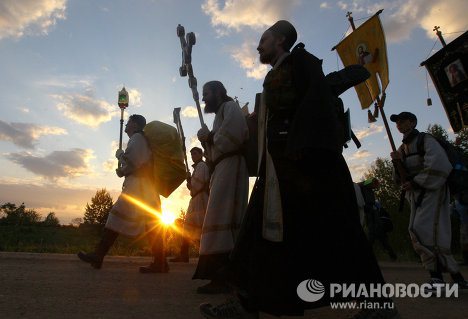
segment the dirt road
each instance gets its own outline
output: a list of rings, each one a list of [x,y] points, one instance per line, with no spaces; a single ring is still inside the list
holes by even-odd
[[[107,257],[102,269],[98,271],[79,261],[75,255],[15,253],[0,252],[0,318],[147,318],[178,318],[182,319],[201,318],[197,306],[203,302],[219,303],[228,296],[213,296],[199,295],[195,293],[196,287],[206,282],[190,280],[196,265],[196,260],[191,260],[190,264],[171,264],[171,271],[167,274],[138,274],[138,266],[148,264],[151,259],[140,257]],[[468,292],[460,294],[458,298],[402,298],[394,299],[403,318],[441,318],[456,319],[468,318]],[[387,281],[391,283],[423,283],[428,277],[419,264],[401,263],[382,263],[382,269]],[[305,318],[347,318],[350,311],[323,309],[307,311]],[[260,318],[269,319],[276,318],[262,313]],[[463,267],[462,272],[468,278],[468,267]]]

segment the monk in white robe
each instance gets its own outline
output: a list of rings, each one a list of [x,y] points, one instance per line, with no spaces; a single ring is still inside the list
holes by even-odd
[[[197,293],[222,293],[228,290],[226,283],[219,271],[229,262],[229,254],[232,250],[247,206],[248,196],[248,170],[241,150],[248,137],[248,128],[243,114],[238,104],[229,97],[222,83],[218,81],[212,81],[205,84],[203,88],[203,99],[206,113],[216,113],[212,131],[205,127],[198,132],[198,138],[206,148],[206,156],[210,162],[212,168],[212,172],[207,210],[203,224],[200,247],[200,258],[193,279],[208,279],[212,281],[208,284],[198,288]]]
[[[199,242],[203,223],[208,202],[210,175],[208,165],[203,160],[203,149],[195,147],[190,150],[193,163],[193,172],[187,183],[187,187],[190,191],[191,198],[189,203],[184,222],[181,247],[180,248],[180,255],[170,260],[172,262],[189,262],[189,252],[190,244],[193,243]]]

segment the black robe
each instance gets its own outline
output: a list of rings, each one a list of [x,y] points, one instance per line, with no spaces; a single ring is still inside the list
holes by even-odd
[[[327,84],[321,67],[321,61],[304,50],[298,52],[292,52],[278,68],[290,67],[295,88],[295,107],[287,140],[282,142],[269,142],[268,148],[272,156],[280,187],[283,213],[283,242],[266,241],[262,236],[263,204],[265,173],[263,168],[253,190],[236,246],[231,255],[231,261],[226,274],[240,293],[241,300],[248,309],[257,310],[275,315],[302,315],[305,309],[329,305],[330,300],[327,296],[316,302],[305,302],[297,296],[297,287],[303,280],[314,279],[320,281],[327,291],[330,283],[384,283],[380,269],[359,222],[358,208],[351,176],[341,152],[343,146],[339,144],[337,116],[332,106],[330,89]],[[300,159],[291,159],[290,154],[300,155]]]

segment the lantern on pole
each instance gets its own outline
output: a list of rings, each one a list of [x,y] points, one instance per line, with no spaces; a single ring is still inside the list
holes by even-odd
[[[120,130],[119,149],[122,149],[122,141],[123,129],[123,125],[124,119],[123,121],[124,110],[128,107],[129,101],[129,97],[128,93],[125,88],[124,86],[118,93],[118,104],[121,111],[120,128]]]

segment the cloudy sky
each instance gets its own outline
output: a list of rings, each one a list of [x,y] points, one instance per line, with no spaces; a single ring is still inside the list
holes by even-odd
[[[296,27],[301,41],[311,53],[323,59],[324,72],[329,73],[342,67],[336,53],[330,49],[341,40],[350,27],[345,13],[352,10],[357,26],[380,9],[384,9],[381,18],[386,33],[390,73],[390,83],[387,89],[386,111],[387,115],[408,109],[418,115],[420,129],[436,122],[449,130],[448,122],[432,82],[427,89],[426,72],[419,64],[442,46],[432,30],[435,25],[440,26],[447,43],[468,29],[466,0],[393,0],[381,1],[359,0],[350,1],[262,0],[210,0],[192,1],[170,0],[73,0],[1,0],[0,5],[0,110],[0,203],[12,202],[36,209],[44,215],[53,210],[64,224],[77,217],[82,217],[85,205],[99,188],[107,188],[116,199],[122,182],[114,173],[116,162],[113,157],[118,144],[120,112],[117,106],[117,93],[124,84],[130,94],[130,105],[125,115],[136,113],[142,114],[149,120],[159,120],[171,124],[173,107],[182,107],[182,120],[187,138],[187,149],[198,144],[195,137],[199,123],[187,79],[179,76],[181,57],[180,43],[176,33],[177,24],[182,24],[188,32],[195,32],[197,40],[192,52],[194,72],[200,87],[204,82],[215,79],[223,81],[230,95],[238,97],[241,104],[254,104],[255,94],[262,90],[262,80],[269,68],[259,63],[256,48],[261,32],[279,19],[289,19]],[[359,151],[352,144],[344,153],[356,181],[377,157],[388,157],[390,146],[381,120],[368,125],[366,111],[361,111],[354,90],[342,95],[346,105],[351,109],[353,129],[364,145]],[[187,207],[189,193],[181,186],[171,197],[163,202],[164,209],[176,212]],[[393,136],[398,144],[401,137],[392,126]],[[432,97],[433,106],[425,106],[428,93]],[[205,120],[211,125],[213,117],[209,116]]]

